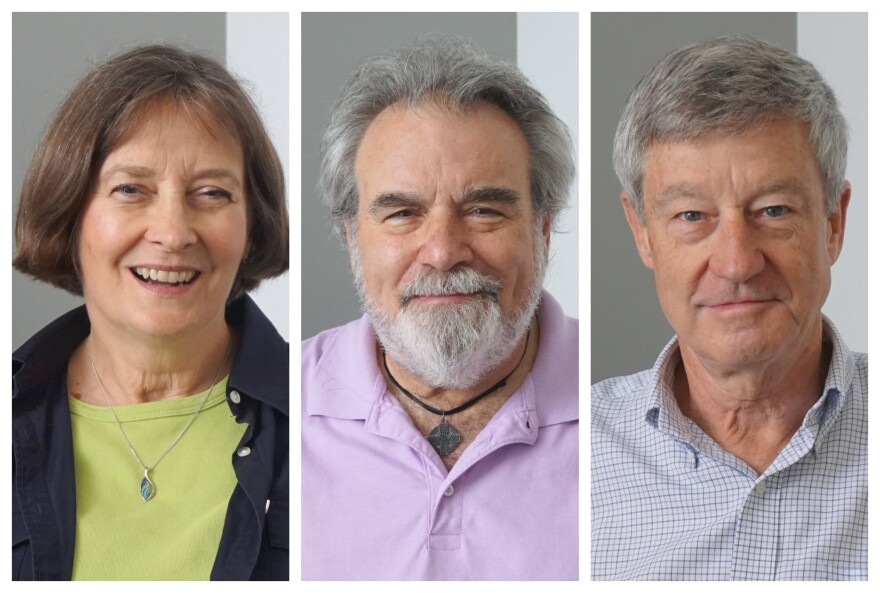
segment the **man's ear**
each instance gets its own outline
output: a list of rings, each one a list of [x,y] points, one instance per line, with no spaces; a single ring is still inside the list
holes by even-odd
[[[542,226],[542,230],[545,247],[545,254],[549,254],[550,241],[552,225],[552,219],[550,215],[546,213]]]
[[[344,221],[344,232],[345,240],[349,262],[350,268],[353,272],[354,269],[353,260],[352,242],[354,239],[350,224],[350,221]]]
[[[625,213],[626,219],[632,233],[639,254],[645,266],[650,269],[653,269],[653,259],[651,246],[646,225],[641,221],[635,208],[626,192],[621,192],[621,200]]]
[[[832,263],[836,262],[842,250],[846,221],[847,211],[851,195],[851,187],[848,181],[845,181],[843,191],[834,210],[828,218],[828,249],[829,257]]]

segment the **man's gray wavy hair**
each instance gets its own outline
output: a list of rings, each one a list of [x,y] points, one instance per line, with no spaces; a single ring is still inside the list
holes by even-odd
[[[840,111],[833,91],[811,63],[792,53],[752,38],[728,36],[693,44],[667,54],[638,84],[630,96],[618,125],[614,141],[614,168],[623,188],[644,223],[643,170],[646,152],[652,143],[696,140],[717,132],[737,134],[788,116],[808,125],[812,149],[824,182],[826,209],[830,215],[844,190],[847,153],[847,124]]]
[[[400,101],[410,109],[425,101],[433,101],[451,109],[475,107],[482,103],[490,103],[502,109],[519,127],[529,147],[529,171],[533,208],[539,221],[549,214],[553,221],[566,204],[568,193],[575,172],[572,142],[565,124],[553,114],[544,98],[515,66],[492,58],[463,39],[447,37],[422,40],[413,46],[384,53],[368,58],[353,71],[345,84],[340,98],[332,110],[329,123],[323,137],[318,191],[329,208],[335,231],[343,237],[345,222],[355,223],[358,211],[358,198],[355,162],[357,151],[369,125],[386,108]]]

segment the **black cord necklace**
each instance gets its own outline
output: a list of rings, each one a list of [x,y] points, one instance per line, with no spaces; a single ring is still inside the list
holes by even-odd
[[[528,348],[530,333],[529,329],[522,355],[514,369],[494,385],[462,404],[450,410],[440,410],[420,400],[413,394],[407,390],[395,379],[387,365],[386,352],[382,349],[382,357],[384,369],[394,386],[412,401],[430,413],[441,416],[440,422],[426,438],[440,456],[445,456],[452,452],[461,443],[461,435],[457,430],[446,422],[446,416],[466,410],[484,398],[505,386],[507,381],[518,368],[524,359]]]

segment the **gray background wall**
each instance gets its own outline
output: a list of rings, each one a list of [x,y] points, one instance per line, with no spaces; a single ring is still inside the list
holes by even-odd
[[[229,65],[236,74],[252,83],[258,78],[272,81],[274,90],[252,84],[248,88],[261,111],[270,106],[272,115],[266,119],[283,162],[287,164],[287,79],[287,14],[238,15],[228,24],[225,13],[15,13],[12,19],[12,228],[22,182],[36,146],[60,104],[78,80],[95,65],[127,48],[150,42],[175,43],[227,63],[227,24],[236,47],[250,46],[250,50],[236,49]],[[81,300],[49,285],[37,282],[12,270],[12,345],[14,349],[55,317],[80,304]],[[258,300],[284,335],[288,335],[288,297],[286,276],[259,290]],[[270,74],[256,72],[249,77],[247,69],[256,63],[275,63],[277,70]],[[261,44],[253,43],[254,33],[260,34]],[[242,36],[250,36],[250,43],[241,43]],[[253,51],[264,52],[254,59]]]
[[[867,17],[863,15],[807,15],[763,13],[659,14],[593,14],[591,26],[591,255],[591,382],[648,369],[673,333],[658,304],[653,277],[639,259],[619,201],[620,185],[613,171],[611,156],[613,134],[627,97],[639,80],[665,53],[690,43],[727,34],[750,35],[799,53],[813,61],[837,93],[854,134],[850,147],[850,165],[847,175],[854,187],[842,256],[833,269],[833,289],[824,310],[840,328],[852,349],[867,351],[867,162]],[[799,31],[812,30],[806,38],[801,38]]]
[[[330,111],[349,72],[365,57],[384,49],[408,44],[424,34],[450,34],[465,37],[501,59],[517,62],[518,53],[538,54],[537,49],[567,53],[567,60],[558,60],[555,68],[550,72],[540,57],[534,56],[519,66],[545,94],[558,115],[567,114],[576,141],[577,124],[577,15],[519,15],[527,18],[525,24],[513,13],[378,13],[372,14],[340,13],[327,14],[305,13],[302,17],[302,225],[302,340],[325,329],[345,323],[360,315],[360,306],[353,287],[346,253],[332,232],[323,206],[315,190],[319,166],[320,137]],[[547,285],[562,301],[569,315],[577,316],[577,208],[569,211],[560,227],[566,232],[551,239],[553,256]],[[567,100],[554,101],[551,95],[565,96]]]

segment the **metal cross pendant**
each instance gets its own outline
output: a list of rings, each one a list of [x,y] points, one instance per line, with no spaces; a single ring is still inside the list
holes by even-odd
[[[445,456],[452,452],[461,443],[461,435],[457,430],[446,422],[444,414],[439,425],[432,430],[426,438],[435,450],[441,456]]]

